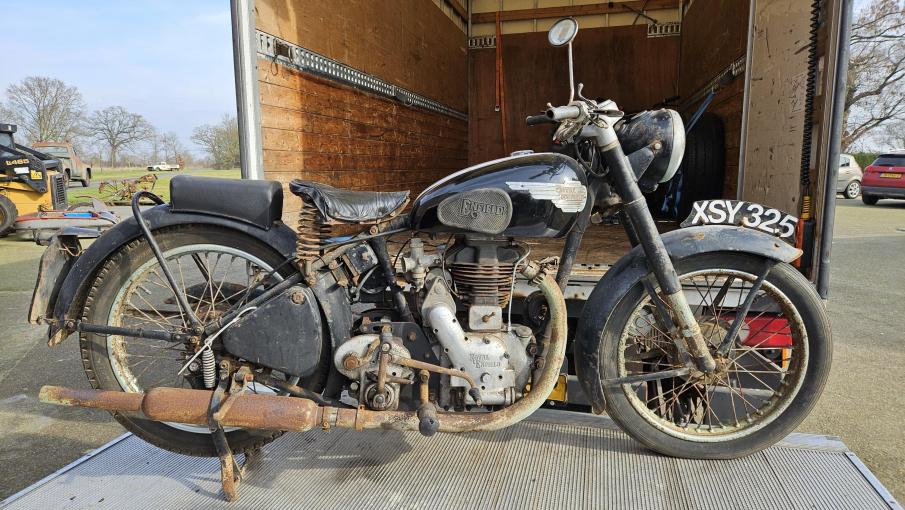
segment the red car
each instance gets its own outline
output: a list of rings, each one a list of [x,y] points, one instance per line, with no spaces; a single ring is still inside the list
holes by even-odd
[[[890,198],[905,199],[905,151],[880,155],[871,165],[864,169],[862,181],[862,200],[864,204],[875,205],[879,199]]]

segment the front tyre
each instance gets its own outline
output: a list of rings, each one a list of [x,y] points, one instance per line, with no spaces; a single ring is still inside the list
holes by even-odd
[[[0,237],[4,237],[14,230],[14,226],[18,213],[15,203],[4,195],[0,195]]]
[[[844,191],[844,197],[847,199],[854,199],[858,197],[861,193],[861,185],[859,181],[855,180],[847,185]]]
[[[707,376],[693,370],[689,375],[623,385],[601,383],[609,415],[632,437],[656,452],[683,458],[722,459],[742,457],[772,445],[794,430],[813,408],[827,380],[831,358],[831,331],[824,307],[808,281],[789,264],[779,263],[773,267],[758,293],[728,356],[717,358],[718,372]],[[640,282],[624,295],[603,328],[598,355],[603,381],[629,376],[653,373],[684,367],[673,343],[657,324],[654,305]],[[697,255],[678,262],[676,268],[685,293],[713,353],[735,317],[737,309],[761,271],[763,259],[755,255],[722,252]]]

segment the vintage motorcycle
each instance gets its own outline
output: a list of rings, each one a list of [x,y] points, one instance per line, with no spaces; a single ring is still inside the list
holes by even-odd
[[[410,194],[343,190],[314,182],[294,181],[289,188],[302,201],[296,231],[282,223],[282,192],[279,183],[178,177],[171,180],[171,202],[140,212],[137,200],[157,197],[144,191],[133,199],[134,218],[115,226],[83,250],[76,230],[56,235],[42,260],[29,320],[48,324],[51,346],[78,332],[84,369],[95,391],[45,386],[40,395],[45,402],[108,409],[129,430],[150,443],[182,454],[220,456],[228,495],[237,481],[233,453],[254,451],[284,432],[336,427],[417,430],[423,433],[497,430],[520,421],[544,404],[564,374],[576,374],[594,413],[607,412],[629,435],[657,452],[679,457],[721,459],[744,456],[773,444],[795,428],[812,409],[827,379],[832,338],[825,309],[810,283],[790,264],[802,254],[794,245],[797,218],[757,204],[724,200],[700,201],[682,228],[659,235],[642,193],[673,177],[683,156],[685,127],[676,111],[647,111],[627,118],[612,101],[591,101],[573,88],[571,43],[579,28],[573,18],[558,21],[548,33],[552,45],[569,47],[570,102],[527,119],[529,124],[554,123],[556,139],[575,155],[521,153],[461,170],[428,187],[406,209]],[[571,323],[563,294],[584,232],[597,212],[617,212],[634,248],[606,271]],[[532,260],[530,247],[518,238],[566,238],[561,258]],[[512,297],[516,283],[532,288],[530,312]],[[393,235],[408,238],[392,259],[387,243]]]

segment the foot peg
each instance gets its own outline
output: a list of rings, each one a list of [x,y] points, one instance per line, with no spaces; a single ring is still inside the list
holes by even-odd
[[[433,436],[439,429],[439,418],[435,407],[430,401],[422,404],[418,410],[417,415],[419,419],[419,431],[423,436],[428,437]]]

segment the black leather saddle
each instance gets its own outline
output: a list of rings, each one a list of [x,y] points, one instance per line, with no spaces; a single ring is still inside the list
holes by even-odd
[[[305,199],[316,207],[325,219],[345,222],[366,222],[379,220],[390,216],[402,209],[408,201],[410,191],[391,192],[352,191],[333,187],[329,185],[310,181],[293,180],[289,186],[292,193]]]
[[[279,182],[259,180],[240,180],[179,175],[172,178],[170,182],[170,195],[171,211],[175,212],[198,213],[234,219],[269,229],[282,217],[283,191]]]

